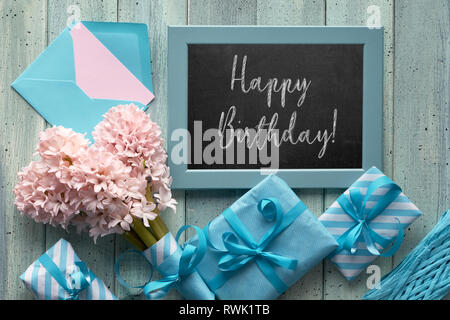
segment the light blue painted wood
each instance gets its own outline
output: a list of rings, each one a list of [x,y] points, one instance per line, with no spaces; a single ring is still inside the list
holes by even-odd
[[[394,55],[393,16],[394,9],[392,0],[362,0],[360,1],[327,1],[327,14],[326,21],[327,25],[366,25],[369,17],[369,13],[373,14],[373,10],[379,9],[381,24],[384,28],[384,86],[383,131],[383,172],[392,178],[393,110],[393,59]],[[356,280],[350,282],[346,280],[333,264],[325,260],[324,281],[324,295],[325,299],[360,299],[367,290],[366,284],[368,276],[367,272],[362,272]],[[382,274],[386,273],[392,269],[392,258],[379,258],[373,263],[379,267]],[[343,190],[326,189],[324,202],[326,207],[330,206],[343,191]],[[369,6],[377,6],[375,7],[368,11]]]
[[[393,259],[396,266],[419,242],[433,227],[442,213],[450,207],[450,180],[449,161],[450,157],[449,108],[450,99],[449,92],[450,77],[449,70],[450,45],[449,2],[445,0],[435,0],[409,1],[397,0],[395,4],[395,47],[394,92],[394,158],[393,171],[394,179],[403,188],[404,192],[423,212],[423,216],[409,228],[402,246]]]
[[[46,46],[46,19],[47,5],[46,1],[1,1],[0,6],[0,39],[2,44],[0,48],[0,193],[0,221],[2,225],[4,242],[0,246],[2,252],[6,251],[6,256],[0,256],[0,270],[2,270],[1,286],[3,291],[0,296],[7,299],[30,299],[34,296],[28,291],[18,277],[45,249],[45,226],[37,224],[27,218],[21,216],[13,204],[14,198],[13,189],[17,180],[17,172],[31,161],[38,134],[44,127],[44,121],[20,96],[11,89],[10,85],[39,54]]]
[[[82,18],[89,20],[143,22],[148,24],[151,44],[156,98],[149,111],[153,119],[162,125],[163,134],[167,139],[167,36],[166,25],[171,24],[226,24],[242,24],[293,25],[297,24],[330,25],[365,25],[368,5],[379,5],[385,37],[384,94],[384,172],[402,186],[405,192],[424,212],[424,216],[408,230],[404,245],[393,261],[395,265],[413,248],[434,225],[438,216],[450,206],[450,175],[448,163],[450,158],[449,113],[449,6],[446,0],[397,1],[389,0],[361,0],[357,1],[325,0],[240,0],[234,1],[208,0],[134,1],[130,0],[106,1],[83,0],[76,2],[82,10]],[[14,208],[12,190],[16,181],[16,172],[31,160],[38,134],[46,124],[26,102],[8,86],[20,74],[62,29],[67,16],[66,9],[72,1],[5,0],[0,2],[0,104],[0,195],[0,298],[13,299],[28,299],[33,297],[18,278],[25,268],[64,232],[46,228],[20,216]],[[174,233],[185,222],[203,226],[243,194],[244,190],[192,190],[174,193],[180,203],[178,214],[162,213]],[[320,264],[286,293],[281,299],[359,299],[367,290],[365,284],[366,274],[351,284],[340,278],[340,273],[326,263],[324,268]],[[132,298],[127,291],[118,287],[109,271],[112,259],[130,246],[118,237],[106,238],[97,247],[85,236],[70,235],[70,240],[79,254],[94,270],[122,298]],[[321,190],[303,189],[296,192],[316,215],[320,215],[325,206],[329,206],[342,191],[331,189]],[[136,266],[133,259],[123,271],[135,284],[145,279],[147,272],[144,265]],[[384,274],[392,268],[392,259],[376,259]],[[180,298],[175,292],[168,298]]]
[[[279,169],[276,174],[283,179],[293,188],[330,188],[347,187],[373,165],[382,168],[382,103],[383,65],[383,30],[363,27],[279,27],[260,26],[256,27],[222,26],[174,26],[169,28],[169,97],[168,101],[169,113],[169,132],[174,133],[183,130],[184,136],[169,137],[169,152],[178,155],[180,146],[184,146],[182,153],[185,159],[179,163],[169,158],[169,163],[174,180],[173,187],[177,189],[250,188],[263,179],[264,175],[261,170],[188,170],[188,162],[192,160],[187,158],[188,152],[185,147],[194,143],[187,133],[188,113],[188,73],[188,45],[197,43],[206,44],[226,43],[259,44],[364,44],[363,79],[363,152],[362,169]]]

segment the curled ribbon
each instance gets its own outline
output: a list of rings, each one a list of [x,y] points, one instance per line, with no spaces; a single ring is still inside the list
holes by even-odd
[[[306,208],[300,201],[285,215],[279,202],[276,198],[269,198],[261,200],[258,204],[258,210],[268,222],[275,222],[273,226],[269,229],[259,242],[256,242],[246,228],[233,211],[229,208],[222,213],[228,223],[236,233],[226,232],[222,235],[222,239],[225,250],[219,249],[212,244],[208,233],[209,225],[204,229],[208,241],[208,245],[217,251],[222,252],[222,256],[219,261],[218,266],[220,270],[224,272],[215,277],[209,284],[212,290],[218,289],[238,270],[254,260],[265,276],[279,293],[283,293],[288,288],[275,272],[273,264],[277,265],[290,270],[295,270],[298,262],[295,258],[282,256],[266,250],[271,241],[289,226]],[[238,242],[240,238],[243,242]]]
[[[342,208],[356,223],[337,239],[339,246],[336,250],[335,254],[344,249],[348,250],[352,254],[356,254],[358,240],[362,234],[368,250],[372,255],[389,257],[395,254],[400,247],[403,240],[404,232],[400,222],[397,217],[398,227],[398,233],[394,242],[391,248],[383,253],[380,253],[375,244],[377,243],[386,248],[392,241],[392,239],[386,238],[374,231],[369,225],[372,220],[386,209],[398,196],[401,192],[400,187],[393,182],[388,177],[383,176],[370,183],[364,198],[362,197],[360,189],[356,188],[349,191],[350,197],[343,195],[336,200]],[[370,209],[367,208],[367,202],[373,193],[380,188],[387,188],[387,191],[375,205]]]
[[[39,259],[39,261],[42,265],[50,274],[61,287],[67,292],[69,296],[65,300],[79,300],[79,295],[82,291],[91,286],[92,282],[95,278],[95,275],[89,270],[84,262],[80,261],[75,262],[75,265],[79,268],[70,274],[71,281],[70,282],[67,280],[65,275],[53,261],[45,252]]]
[[[136,286],[132,286],[126,283],[126,282],[122,277],[120,273],[120,264],[121,260],[125,257],[125,255],[133,253],[134,254],[145,257],[141,251],[133,249],[130,249],[120,255],[116,261],[115,266],[115,271],[116,277],[119,283],[123,286],[129,289],[142,289],[146,286],[144,285]],[[150,282],[153,276],[153,268],[151,264],[146,259],[144,260],[148,262],[150,270],[150,274],[148,282]]]

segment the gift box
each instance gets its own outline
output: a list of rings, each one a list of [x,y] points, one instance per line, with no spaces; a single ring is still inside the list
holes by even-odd
[[[285,291],[338,246],[335,240],[305,205],[282,179],[274,175],[270,175],[240,198],[203,229],[208,244],[203,258],[195,268],[218,299],[274,299]],[[194,238],[187,242],[198,246],[198,238]]]
[[[70,243],[61,238],[57,243],[42,255],[39,259],[32,263],[20,277],[26,287],[33,291],[37,299],[44,300],[118,300],[107,287],[102,280],[95,276],[85,263],[81,261],[73,249]]]
[[[148,299],[156,299],[161,298],[167,294],[172,288],[176,288],[179,293],[186,299],[191,300],[214,300],[214,294],[208,287],[197,272],[195,268],[197,264],[203,257],[206,246],[206,240],[203,235],[201,230],[195,227],[199,233],[200,237],[199,245],[195,247],[186,243],[182,248],[178,244],[178,239],[182,232],[192,226],[184,226],[178,232],[176,238],[169,232],[152,246],[143,252],[144,257],[149,261],[162,276],[162,279],[150,282],[144,286],[144,293]]]
[[[403,239],[404,230],[420,216],[422,212],[401,192],[401,188],[374,166],[357,180],[319,217],[320,221],[337,240],[339,247],[329,256],[329,260],[335,264],[346,279],[353,280],[378,256],[392,256],[399,248]]]

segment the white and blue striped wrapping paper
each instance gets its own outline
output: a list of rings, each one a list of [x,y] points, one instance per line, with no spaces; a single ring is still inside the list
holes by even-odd
[[[170,232],[169,232],[152,246],[144,251],[143,252],[144,257],[156,268],[159,269],[160,266],[164,261],[166,259],[172,255],[178,250],[180,249],[175,239]]]
[[[421,212],[402,192],[386,209],[369,223],[369,227],[382,236],[394,240],[398,233],[398,223],[397,218],[400,222],[404,230],[421,215]],[[377,258],[368,251],[365,243],[362,237],[359,237],[357,245],[358,250],[353,254],[344,249],[330,259],[337,267],[347,280],[353,280],[368,266]],[[337,239],[356,223],[341,207],[336,200],[319,218],[319,219],[332,235]],[[379,169],[373,167],[367,171],[348,188],[343,194],[349,197],[349,190],[356,188],[360,189],[362,196],[365,196],[368,187],[371,182],[385,175]],[[367,208],[372,208],[375,204],[377,200],[387,192],[387,188],[379,188],[371,197],[367,203]],[[386,248],[375,242],[376,247],[380,252]]]
[[[143,252],[143,254],[148,261],[157,269],[162,276],[168,276],[179,272],[179,263],[181,256],[182,250],[170,232],[163,237],[154,244],[154,245]],[[177,290],[185,299],[192,300],[214,300],[214,293],[211,292],[208,287],[198,273],[195,271],[185,278],[176,285]]]
[[[57,282],[38,260],[35,260],[20,277],[28,289],[32,290],[35,295],[36,299],[43,300],[64,300],[69,298],[69,294]],[[56,244],[49,249],[46,253],[50,258],[58,267],[65,276],[69,284],[71,283],[70,275],[79,268],[74,263],[81,261],[75,252],[70,243],[61,238]],[[90,286],[79,294],[79,300],[118,300],[110,291],[100,278],[95,277]]]

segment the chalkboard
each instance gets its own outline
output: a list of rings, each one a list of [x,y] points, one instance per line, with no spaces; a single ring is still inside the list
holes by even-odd
[[[374,165],[382,170],[383,132],[383,30],[364,27],[239,26],[238,26],[168,26],[168,161],[174,189],[252,188],[268,174],[276,174],[294,188],[346,188]]]
[[[244,44],[188,44],[188,83],[187,87],[188,101],[188,130],[191,136],[188,169],[192,170],[207,169],[258,169],[265,167],[284,169],[358,169],[362,167],[363,144],[363,72],[364,44]]]

